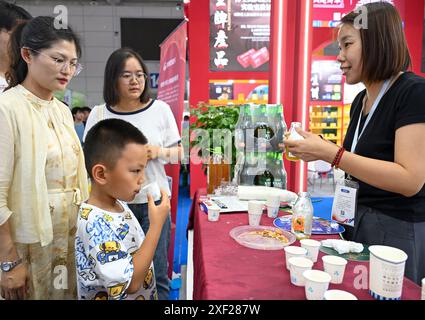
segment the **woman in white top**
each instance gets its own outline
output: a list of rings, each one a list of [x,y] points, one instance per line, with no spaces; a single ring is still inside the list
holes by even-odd
[[[2,272],[1,287],[1,295],[7,299],[76,299],[76,277],[74,246],[77,214],[81,200],[87,198],[87,178],[81,146],[75,131],[71,113],[68,107],[52,96],[55,91],[64,90],[71,79],[81,71],[81,65],[77,62],[81,52],[78,38],[69,26],[66,30],[54,28],[54,17],[38,17],[17,27],[11,37],[11,64],[8,80],[11,88],[0,94],[0,266]]]
[[[149,93],[149,74],[146,66],[139,54],[128,48],[121,48],[112,53],[107,62],[105,72],[103,92],[105,103],[94,107],[91,112],[86,125],[85,135],[89,132],[90,128],[103,119],[112,118],[122,119],[129,122],[139,129],[148,138],[148,163],[145,174],[148,181],[155,182],[160,186],[154,190],[150,189],[153,196],[158,205],[160,198],[159,188],[167,189],[169,197],[171,193],[164,167],[167,162],[177,163],[183,153],[177,125],[169,105],[162,101],[151,99]],[[170,216],[164,224],[159,242],[154,257],[154,264],[159,300],[168,300],[169,290],[168,265],[168,254],[171,231],[171,221]],[[139,221],[145,233],[149,230],[149,224],[146,191],[142,190],[129,206]]]

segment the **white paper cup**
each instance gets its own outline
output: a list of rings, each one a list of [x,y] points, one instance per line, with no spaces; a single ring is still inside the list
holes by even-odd
[[[270,218],[277,218],[278,216],[279,211],[279,207],[272,207],[268,205],[267,206],[267,216]]]
[[[280,194],[268,194],[266,198],[266,205],[272,207],[280,207]]]
[[[336,284],[341,284],[343,281],[345,270],[347,264],[347,260],[341,257],[340,257],[329,255],[322,257],[324,267],[324,271],[330,275],[331,275],[331,283]]]
[[[305,280],[303,274],[304,271],[312,269],[313,263],[311,260],[304,257],[293,257],[288,260],[290,267],[290,275],[291,283],[296,286],[304,286],[305,284]]]
[[[405,263],[408,257],[406,253],[399,249],[387,246],[374,245],[369,247],[370,254],[369,275],[369,289],[370,293],[375,299],[382,300],[401,300],[405,267]]]
[[[306,257],[307,251],[306,249],[301,247],[295,246],[286,246],[288,247],[284,247],[286,264],[286,268],[290,271],[289,259],[293,257]]]
[[[328,289],[331,278],[331,276],[325,272],[317,270],[309,270],[302,272],[305,279],[305,291],[307,300],[323,300],[324,294]]]
[[[251,199],[248,203],[248,213],[249,225],[252,226],[259,226],[261,222],[261,218],[263,211],[264,203],[260,201],[252,200]]]
[[[422,280],[422,289],[421,300],[425,300],[425,278],[423,279]]]
[[[157,182],[152,180],[146,179],[142,186],[141,185],[140,193],[145,194],[149,194],[153,196],[154,197],[157,195],[161,195],[160,188]]]
[[[249,201],[248,202],[248,212],[250,213],[259,214],[263,214],[264,202],[255,200],[251,200]]]
[[[324,293],[324,300],[358,300],[357,297],[350,293],[345,291],[339,290],[329,290]]]
[[[262,223],[261,222],[262,213],[258,214],[259,213],[248,213],[248,218],[250,227],[251,226],[258,226]]]
[[[305,256],[314,262],[317,262],[318,255],[320,246],[321,246],[321,243],[318,241],[310,239],[302,239],[301,241],[300,239],[301,246],[307,250],[307,255]]]
[[[220,213],[220,209],[218,208],[208,208],[208,220],[212,222],[216,222],[219,221]]]

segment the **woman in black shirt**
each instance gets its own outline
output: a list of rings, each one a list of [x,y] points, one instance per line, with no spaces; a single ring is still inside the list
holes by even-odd
[[[357,96],[352,104],[350,125],[342,148],[322,139],[318,136],[301,130],[298,132],[306,138],[301,141],[284,141],[289,151],[305,161],[324,160],[343,170],[359,183],[358,204],[355,219],[355,226],[351,237],[353,241],[397,247],[407,253],[406,276],[419,284],[425,273],[425,83],[425,79],[407,71],[411,63],[401,19],[396,9],[390,3],[380,2],[365,5],[362,10],[358,10],[343,17],[338,34],[340,53],[337,58],[348,84],[364,83],[366,89]],[[359,15],[367,13],[367,29],[358,24],[365,19]]]

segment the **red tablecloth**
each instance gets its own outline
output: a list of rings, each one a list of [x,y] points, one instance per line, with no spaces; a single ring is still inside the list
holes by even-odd
[[[221,214],[219,222],[209,222],[205,213],[200,208],[198,201],[200,195],[206,195],[205,189],[196,191],[190,214],[188,229],[194,229],[193,261],[194,265],[194,285],[193,300],[229,300],[233,299],[264,300],[305,300],[305,288],[295,286],[290,283],[290,275],[285,265],[285,255],[284,250],[266,251],[250,249],[240,245],[228,233],[235,227],[248,224],[247,213]],[[353,293],[359,300],[373,300],[366,289],[358,289],[354,287],[367,287],[368,275],[363,271],[368,270],[368,262],[359,262],[349,261],[346,268],[343,285],[330,284],[329,289],[336,289],[343,290]],[[402,300],[420,300],[421,288],[405,277],[402,296]],[[321,258],[324,254],[320,251],[318,262],[314,264],[313,269],[323,270],[323,264]],[[272,225],[273,219],[269,218],[264,214],[261,221],[261,225]],[[322,240],[330,237],[314,236],[315,240]],[[355,267],[361,265],[366,266],[363,268]],[[298,241],[292,245],[300,245]]]

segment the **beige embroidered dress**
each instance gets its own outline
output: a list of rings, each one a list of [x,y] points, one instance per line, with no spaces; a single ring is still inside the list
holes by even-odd
[[[73,126],[72,117],[68,108],[56,99],[49,101],[42,100],[37,97],[20,85],[12,89],[23,100],[21,104],[29,104],[30,111],[28,116],[32,117],[33,127],[39,126],[37,135],[32,134],[33,142],[28,141],[27,149],[33,147],[34,163],[44,163],[45,167],[40,172],[34,167],[35,177],[26,177],[26,181],[20,181],[21,184],[43,184],[34,190],[41,190],[35,200],[43,212],[34,215],[35,208],[31,208],[31,212],[19,212],[10,207],[23,208],[18,203],[23,199],[17,199],[10,194],[11,185],[15,184],[16,173],[0,171],[0,225],[7,215],[1,205],[5,192],[4,178],[9,178],[9,189],[7,202],[10,210],[10,218],[16,246],[20,256],[27,262],[30,278],[29,299],[76,299],[75,257],[74,246],[77,214],[81,200],[87,198],[87,180],[84,165],[84,160],[81,147]],[[5,148],[9,155],[3,154],[1,158],[8,158],[5,164],[15,163],[15,168],[26,167],[16,165],[20,160],[21,155],[17,154],[16,135],[21,135],[20,130],[11,130],[14,136],[8,144],[15,144],[12,149]],[[8,116],[7,112],[3,112],[6,116],[0,114],[0,131],[2,122],[6,122],[14,129],[17,125]],[[0,95],[0,109],[5,104],[4,97],[7,93]],[[38,203],[42,201],[47,201],[47,207]],[[35,158],[42,152],[41,161]],[[0,147],[5,145],[6,141],[0,141]]]

